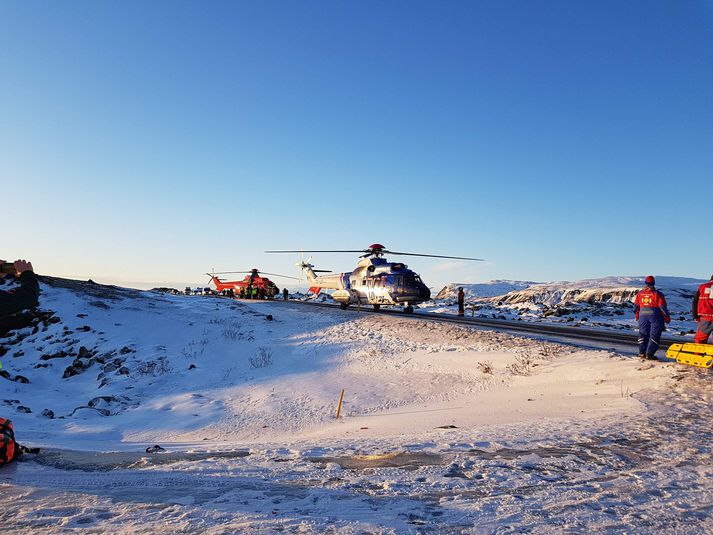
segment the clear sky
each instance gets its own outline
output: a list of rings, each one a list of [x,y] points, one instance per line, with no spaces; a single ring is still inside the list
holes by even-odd
[[[262,254],[268,248],[363,248],[376,241],[396,250],[487,258],[479,264],[402,257],[432,286],[497,278],[550,280],[653,273],[707,278],[713,271],[709,202],[713,164],[713,3],[709,1],[545,1],[184,2],[4,1],[0,5],[0,195],[4,227],[0,234],[0,257],[32,259],[39,273],[127,282],[202,283],[204,271],[252,268],[295,275],[295,257]],[[353,268],[355,255],[316,255],[317,266],[340,271]]]

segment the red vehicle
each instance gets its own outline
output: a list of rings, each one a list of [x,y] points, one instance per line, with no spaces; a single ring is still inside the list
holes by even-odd
[[[261,275],[261,273],[256,267],[249,271],[238,271],[224,272],[206,273],[215,285],[218,292],[226,290],[232,290],[236,297],[244,296],[250,298],[255,294],[260,297],[273,298],[280,290],[273,281],[266,277]],[[241,280],[231,281],[223,280],[215,275],[241,273],[246,274],[245,278]],[[263,274],[290,279],[299,280],[297,277],[293,277],[270,273]]]

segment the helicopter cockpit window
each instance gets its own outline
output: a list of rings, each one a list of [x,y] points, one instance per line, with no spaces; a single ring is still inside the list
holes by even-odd
[[[419,276],[414,274],[409,274],[404,277],[406,285],[407,284],[416,284],[421,283],[421,280]]]

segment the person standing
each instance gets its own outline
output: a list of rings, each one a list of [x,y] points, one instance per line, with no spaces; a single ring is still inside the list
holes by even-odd
[[[664,329],[664,323],[670,323],[670,316],[664,294],[655,288],[655,278],[650,275],[645,278],[646,286],[637,293],[635,301],[635,318],[638,322],[639,332],[639,357],[654,360],[655,354],[658,349],[661,335]]]
[[[692,311],[694,320],[698,323],[697,331],[693,342],[703,344],[708,343],[708,339],[713,331],[713,277],[712,275],[710,281],[701,285],[693,299]]]
[[[283,297],[285,301],[287,301],[289,297],[289,293],[287,288],[284,288],[283,291]]]
[[[458,316],[463,316],[464,314],[464,291],[462,287],[459,287],[458,292]]]

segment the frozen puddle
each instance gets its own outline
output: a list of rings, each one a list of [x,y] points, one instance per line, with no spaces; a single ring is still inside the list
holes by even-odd
[[[184,461],[191,462],[210,460],[233,459],[250,456],[249,450],[242,450],[209,452],[165,452],[157,453],[135,452],[90,452],[56,449],[44,449],[38,454],[32,454],[25,456],[25,461],[33,461],[38,464],[63,470],[80,470],[89,472],[98,471],[107,471],[116,469],[139,468],[171,464]]]
[[[359,470],[374,468],[398,468],[413,469],[424,466],[440,465],[444,463],[444,456],[437,454],[426,453],[420,452],[392,452],[382,454],[328,457],[311,457],[309,460],[316,463],[335,463],[344,469]]]

